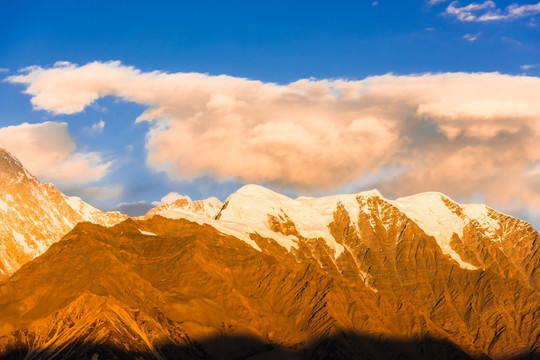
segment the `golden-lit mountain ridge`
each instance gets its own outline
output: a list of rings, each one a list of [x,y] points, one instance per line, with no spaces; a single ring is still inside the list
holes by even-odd
[[[462,205],[439,193],[424,193],[390,201],[374,190],[356,194],[292,199],[256,185],[246,185],[230,196],[223,205],[215,198],[194,202],[184,199],[158,206],[141,219],[127,219],[110,227],[82,221],[38,257],[28,262],[0,285],[0,359],[190,359],[271,358],[302,359],[528,359],[540,357],[540,236],[529,224],[481,205]],[[40,209],[42,202],[32,203],[37,211],[50,211],[49,201]],[[34,189],[40,189],[40,183],[27,176]]]
[[[0,287],[0,347],[5,354],[14,349],[25,352],[28,359],[57,355],[61,358],[112,358],[111,354],[149,358],[237,358],[265,354],[271,357],[277,350],[292,358],[400,358],[509,358],[520,355],[535,356],[539,345],[540,296],[529,276],[502,252],[487,245],[479,232],[462,242],[478,260],[479,269],[472,270],[462,267],[442,252],[436,240],[422,231],[417,224],[377,197],[365,200],[379,216],[359,222],[366,224],[356,229],[346,211],[338,204],[330,230],[345,250],[337,257],[323,239],[307,239],[296,233],[294,224],[271,219],[271,226],[298,236],[298,247],[289,251],[273,239],[252,235],[260,251],[242,240],[219,232],[210,225],[156,216],[147,220],[128,220],[110,228],[83,222],[41,256],[24,266]],[[476,247],[469,246],[476,235]],[[392,343],[395,348],[383,346]]]

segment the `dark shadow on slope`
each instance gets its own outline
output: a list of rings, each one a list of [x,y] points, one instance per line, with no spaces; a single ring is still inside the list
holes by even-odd
[[[214,359],[218,360],[239,359],[264,360],[269,359],[297,360],[302,359],[327,359],[331,360],[346,359],[371,359],[375,360],[436,359],[444,360],[465,359],[491,359],[485,356],[472,356],[466,353],[454,344],[448,341],[431,338],[411,341],[380,338],[354,333],[342,333],[335,336],[321,339],[310,344],[296,348],[286,348],[250,337],[218,337],[196,342],[190,345],[165,344],[155,345],[155,351],[151,352],[131,351],[120,346],[99,344],[79,343],[64,344],[59,350],[49,349],[35,350],[24,346],[11,348],[0,355],[1,360],[26,360],[45,359],[68,360],[139,359]],[[538,352],[503,358],[507,360],[532,360],[540,359],[540,352]]]

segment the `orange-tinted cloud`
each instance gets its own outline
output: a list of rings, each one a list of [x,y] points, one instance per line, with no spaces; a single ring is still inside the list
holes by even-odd
[[[510,206],[515,203],[540,208],[537,185],[540,156],[540,103],[536,100],[540,89],[540,79],[536,77],[506,75],[497,73],[451,73],[398,76],[390,74],[354,81],[342,79],[328,80],[305,79],[283,85],[227,76],[213,76],[197,73],[143,72],[117,62],[96,62],[81,66],[65,64],[49,69],[31,67],[23,74],[8,78],[13,82],[25,84],[35,107],[57,113],[72,113],[80,111],[100,97],[110,95],[148,106],[137,120],[152,124],[147,140],[148,164],[153,169],[166,171],[171,178],[181,179],[192,178],[204,173],[211,173],[221,178],[238,178],[243,181],[273,183],[308,191],[324,189],[330,190],[353,184],[364,175],[380,172],[389,167],[402,169],[378,183],[389,196],[429,190],[443,191],[454,197],[470,197],[481,192],[493,205]]]
[[[75,143],[69,131],[66,123],[46,122],[37,124],[24,123],[19,125],[0,128],[0,147],[5,148],[18,158],[29,171],[43,181],[53,181],[63,183],[86,183],[99,180],[105,175],[110,163],[102,160],[98,153],[92,152],[77,152]]]

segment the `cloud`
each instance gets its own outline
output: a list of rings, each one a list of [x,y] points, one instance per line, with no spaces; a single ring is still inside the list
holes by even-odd
[[[101,119],[96,123],[92,124],[92,126],[88,128],[89,133],[93,135],[102,134],[106,123],[105,122],[105,121]]]
[[[540,161],[540,103],[536,100],[540,89],[540,78],[489,73],[452,73],[399,76],[390,74],[357,80],[336,79],[330,80],[304,79],[282,85],[222,75],[217,76],[195,73],[144,72],[117,62],[94,62],[86,65],[47,69],[35,67],[23,74],[10,77],[9,81],[25,84],[35,107],[56,113],[72,113],[81,111],[102,96],[112,95],[148,107],[135,121],[148,123],[152,126],[147,136],[148,166],[157,171],[165,171],[172,180],[188,180],[203,175],[212,175],[222,180],[237,179],[243,182],[256,182],[297,189],[304,193],[316,191],[332,191],[351,186],[363,179],[386,173],[386,177],[375,182],[390,197],[430,190],[441,191],[457,199],[475,198],[480,194],[494,207],[540,209],[539,180],[537,172],[530,172]]]
[[[480,33],[472,34],[471,34],[468,33],[463,36],[464,39],[470,42],[475,42],[478,38],[480,35]]]
[[[185,199],[189,201],[191,201],[190,197],[186,195],[182,195],[176,192],[171,192],[169,193],[163,197],[162,197],[160,201],[156,201],[152,202],[152,205],[156,206],[173,202],[180,199]]]
[[[501,39],[503,41],[507,43],[511,44],[515,46],[523,46],[523,43],[519,41],[512,38],[506,36],[502,36]]]
[[[540,13],[540,3],[534,4],[519,5],[515,3],[508,6],[504,9],[497,8],[496,4],[493,1],[489,0],[482,3],[471,3],[468,5],[460,7],[458,1],[453,1],[446,9],[445,14],[456,17],[458,20],[466,22],[482,22],[515,20],[521,18],[535,15]]]
[[[77,196],[83,199],[88,200],[94,202],[101,203],[109,201],[112,199],[116,199],[124,195],[125,191],[124,187],[118,186],[89,186],[85,184],[69,184],[61,183],[58,188],[65,194],[71,196]]]
[[[520,66],[520,68],[523,70],[528,70],[540,67],[540,64],[525,64]]]
[[[5,72],[9,72],[9,69],[7,68],[0,68],[0,73]]]
[[[37,124],[24,123],[19,125],[0,128],[0,147],[6,148],[18,158],[28,170],[43,181],[50,181],[68,183],[87,183],[101,179],[105,174],[111,163],[103,161],[98,153],[92,152],[76,152],[76,145],[69,131],[66,123],[45,122]]]
[[[430,5],[434,5],[448,1],[449,0],[429,0],[426,2]]]

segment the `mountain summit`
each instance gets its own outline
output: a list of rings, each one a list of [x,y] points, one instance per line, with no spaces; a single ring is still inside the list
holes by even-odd
[[[79,222],[86,221],[109,226],[128,218],[118,212],[105,213],[87,204],[79,198],[64,196],[53,184],[42,184],[37,178],[30,174],[18,160],[5,149],[0,148],[0,280],[15,272],[20,266],[41,254],[53,243],[59,240]]]
[[[224,204],[214,198],[198,201],[183,199],[156,207],[144,217],[120,221],[124,216],[99,212],[79,200],[66,197],[51,185],[42,185],[10,155],[4,151],[2,187],[2,240],[11,246],[1,257],[29,262],[0,284],[0,358],[53,359],[219,359],[238,358],[331,359],[537,359],[540,354],[540,236],[529,224],[479,204],[462,205],[439,193],[423,193],[394,200],[385,199],[377,190],[316,198],[304,197],[293,199],[257,185],[247,185],[230,195]],[[63,231],[69,231],[59,242],[56,236]],[[30,260],[51,245],[41,256]]]

